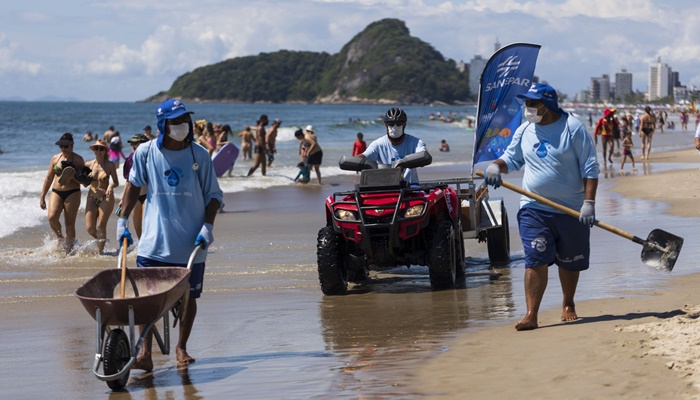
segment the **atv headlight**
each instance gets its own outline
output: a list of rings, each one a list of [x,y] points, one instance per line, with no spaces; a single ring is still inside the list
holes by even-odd
[[[335,211],[335,215],[337,219],[341,220],[350,221],[355,221],[358,219],[353,211],[344,210],[340,209]]]
[[[418,205],[412,206],[406,209],[405,214],[404,212],[404,217],[408,218],[420,216],[422,213],[424,209],[424,204],[420,204]]]

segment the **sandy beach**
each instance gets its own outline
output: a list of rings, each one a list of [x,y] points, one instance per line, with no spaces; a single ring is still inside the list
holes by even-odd
[[[683,253],[676,266],[692,274],[672,277],[656,290],[622,290],[614,297],[576,303],[580,320],[566,323],[559,321],[561,310],[556,306],[540,314],[540,330],[518,333],[511,324],[470,332],[451,343],[448,351],[428,362],[417,375],[420,391],[432,398],[510,399],[515,398],[566,399],[700,399],[700,367],[697,362],[700,357],[700,297],[697,288],[700,284],[695,235],[685,238]],[[687,217],[691,232],[698,232],[700,184],[700,156],[695,149],[653,154],[647,167],[662,163],[677,163],[685,168],[645,175],[641,163],[637,163],[640,172],[635,175],[627,174],[613,178],[612,190],[623,194],[626,199],[639,198],[666,203],[665,214]],[[545,297],[561,298],[561,290],[557,282],[551,279]],[[595,271],[582,272],[582,282]],[[637,259],[640,269],[647,268]],[[662,280],[666,274],[657,272]]]
[[[695,293],[700,276],[690,275],[700,254],[693,241],[699,215],[691,206],[681,214],[675,202],[700,193],[697,181],[699,155],[692,152],[655,153],[645,169],[639,162],[637,174],[608,171],[601,175],[598,216],[642,236],[656,226],[687,238],[684,250],[672,275],[649,269],[639,261],[639,246],[603,231],[591,236],[598,253],[591,270],[582,276],[577,310],[582,319],[568,325],[558,322],[559,287],[552,283],[543,301],[542,330],[517,334],[511,327],[523,314],[522,253],[515,226],[511,225],[511,265],[494,270],[489,267],[485,244],[467,239],[467,289],[431,292],[426,267],[400,268],[352,289],[348,296],[323,296],[319,288],[316,266],[316,233],[324,223],[323,202],[331,192],[353,188],[357,175],[331,176],[324,185],[283,186],[225,194],[226,209],[216,218],[215,241],[208,258],[205,287],[188,351],[198,360],[188,368],[177,368],[172,354],[165,357],[154,348],[154,372],[133,371],[125,392],[113,393],[90,372],[95,351],[95,323],[72,293],[101,269],[117,267],[113,244],[106,245],[112,254],[97,257],[87,243],[77,255],[66,257],[54,252],[47,226],[24,229],[0,242],[0,300],[4,320],[0,334],[0,386],[6,399],[27,399],[61,397],[76,399],[213,399],[237,397],[249,399],[368,398],[407,399],[440,397],[502,399],[525,395],[538,398],[691,398],[696,392],[687,368],[693,366],[659,344],[667,343],[677,348],[700,341],[688,334],[679,342],[651,333],[629,329],[673,332],[693,322],[694,308],[700,302]],[[422,179],[468,176],[464,165],[436,165],[420,171]],[[636,197],[642,187],[679,187],[682,180],[684,190],[658,200],[658,189],[649,189],[649,201]],[[491,195],[504,197],[512,222],[517,211],[517,195],[500,188]],[[86,242],[82,212],[77,223],[79,237]],[[111,239],[115,222],[112,218],[107,229]],[[623,195],[612,190],[630,184]],[[519,177],[515,174],[507,178],[518,185]],[[644,327],[648,323],[671,326]],[[134,265],[134,251],[127,258]]]

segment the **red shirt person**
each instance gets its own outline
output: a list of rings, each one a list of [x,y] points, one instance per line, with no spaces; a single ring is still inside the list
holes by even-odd
[[[363,139],[363,135],[360,131],[357,134],[357,139],[354,143],[353,145],[352,156],[357,156],[361,154],[367,149],[367,145],[365,141]]]

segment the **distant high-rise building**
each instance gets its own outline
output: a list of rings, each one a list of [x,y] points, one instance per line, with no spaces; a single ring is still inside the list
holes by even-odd
[[[605,74],[600,77],[592,77],[591,80],[589,90],[589,101],[594,102],[605,101],[609,101],[611,96],[611,88],[609,76]]]
[[[626,71],[626,69],[622,69],[621,71],[615,74],[615,93],[614,97],[619,100],[624,100],[628,94],[633,93],[633,74]]]
[[[470,91],[472,95],[477,95],[479,91],[480,78],[482,73],[485,68],[488,59],[484,59],[481,55],[476,54],[470,62],[468,66],[469,72],[469,85]],[[499,50],[501,46],[497,38],[494,47],[494,53]]]
[[[488,60],[484,59],[482,56],[477,54],[470,62],[469,69],[469,85],[470,91],[473,95],[477,95],[479,92],[479,87],[481,74],[482,74]]]
[[[672,94],[673,80],[671,68],[666,64],[661,64],[661,58],[659,57],[656,64],[650,66],[647,98],[651,101],[667,97]]]

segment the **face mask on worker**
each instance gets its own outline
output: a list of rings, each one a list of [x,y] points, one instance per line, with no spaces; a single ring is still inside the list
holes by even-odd
[[[397,139],[401,137],[404,133],[404,131],[405,125],[396,125],[392,126],[387,126],[387,133],[389,137],[393,139]]]
[[[546,110],[544,114],[538,115],[538,112],[539,108],[537,107],[526,107],[525,110],[525,116],[526,120],[530,122],[535,124],[540,123],[543,118],[544,115],[549,110]]]
[[[189,133],[189,123],[181,123],[183,124],[173,125],[169,125],[169,136],[173,139],[179,142],[183,142]]]

